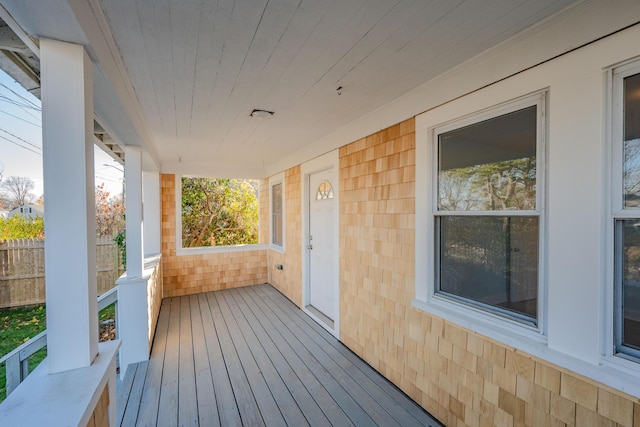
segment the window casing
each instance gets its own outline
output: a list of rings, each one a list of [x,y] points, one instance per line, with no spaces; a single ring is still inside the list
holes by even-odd
[[[280,182],[271,186],[272,210],[271,208],[272,224],[271,243],[278,246],[283,246],[283,199],[282,188],[283,184]]]
[[[285,228],[285,220],[286,212],[285,199],[286,189],[284,171],[269,178],[269,213],[270,217],[269,240],[269,247],[274,250],[283,253],[285,252],[286,239]]]
[[[636,61],[613,70],[612,149],[613,192],[612,202],[614,257],[614,351],[616,355],[640,362],[640,62]]]
[[[224,252],[246,251],[262,248],[258,242],[259,220],[259,187],[258,181],[246,179],[208,178],[185,177],[176,178],[176,254],[181,255]]]
[[[544,138],[545,94],[536,94],[451,122],[433,129],[432,201],[433,229],[433,297],[456,303],[536,329],[538,325],[540,283],[540,239],[542,227]]]

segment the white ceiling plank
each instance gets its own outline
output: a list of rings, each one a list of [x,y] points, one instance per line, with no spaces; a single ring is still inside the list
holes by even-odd
[[[572,0],[450,0],[326,0],[90,0],[100,3],[111,33],[139,105],[139,110],[164,168],[181,169],[192,163],[198,171],[206,170],[206,165],[238,164],[244,170],[258,171],[279,162],[284,153],[304,152],[305,147],[370,114],[446,71],[505,41],[519,32],[576,2]],[[66,30],[55,29],[43,17],[47,14],[39,9],[32,17],[18,0],[4,0],[11,6],[7,8],[26,31],[42,28],[58,38],[86,42],[63,0],[52,0],[38,7],[52,9],[51,15],[66,25]],[[253,107],[276,111],[270,120],[257,121],[248,116]],[[24,0],[31,9],[37,0]],[[335,93],[338,86],[343,86],[342,96]]]

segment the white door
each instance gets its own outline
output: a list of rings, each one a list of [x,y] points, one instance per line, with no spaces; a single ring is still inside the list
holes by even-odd
[[[334,209],[336,209],[334,198],[332,176],[332,170],[331,169],[315,173],[309,175],[309,256],[309,304],[332,320],[334,319],[334,285],[333,281],[336,276],[335,254],[336,246],[334,235]]]

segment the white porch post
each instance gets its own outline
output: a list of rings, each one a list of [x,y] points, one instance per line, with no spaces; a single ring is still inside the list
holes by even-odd
[[[125,146],[125,177],[126,181],[125,198],[126,220],[126,258],[127,262],[125,276],[118,280],[118,322],[119,338],[123,341],[120,353],[121,377],[129,364],[147,360],[149,355],[147,289],[147,279],[144,275],[143,231],[143,205],[141,157],[141,147]]]
[[[49,373],[55,373],[90,366],[98,352],[98,326],[97,303],[95,210],[93,152],[93,99],[92,64],[83,46],[50,40],[42,39],[40,44],[42,69],[42,113],[44,186],[46,203],[45,214],[46,233],[45,246],[45,264]]]
[[[128,278],[137,278],[142,276],[144,266],[143,239],[143,215],[142,172],[141,148],[133,146],[125,146],[125,177],[126,181],[125,194],[126,224],[126,257],[127,263],[126,270]]]
[[[142,173],[143,185],[143,195],[144,207],[143,211],[144,231],[144,243],[143,247],[144,256],[147,257],[159,254],[161,251],[161,216],[160,193],[160,174],[156,171],[145,171]]]

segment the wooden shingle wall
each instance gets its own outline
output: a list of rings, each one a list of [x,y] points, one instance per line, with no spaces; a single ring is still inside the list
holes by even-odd
[[[94,410],[87,424],[87,427],[109,427],[109,387],[107,383],[104,388],[102,392]]]
[[[404,391],[447,426],[565,426],[640,426],[640,406],[635,399],[488,339],[412,307],[415,283],[415,121],[411,119],[340,148],[340,249],[341,341]]]
[[[162,203],[162,256],[164,297],[172,297],[264,283],[267,281],[267,251],[263,249],[241,252],[232,252],[176,256],[176,230],[175,175],[164,173],[161,177]]]
[[[269,282],[276,288],[300,307],[302,303],[302,293],[301,224],[301,170],[300,165],[285,171],[285,254],[275,250],[269,250]],[[277,269],[277,265],[283,265],[282,271]]]

